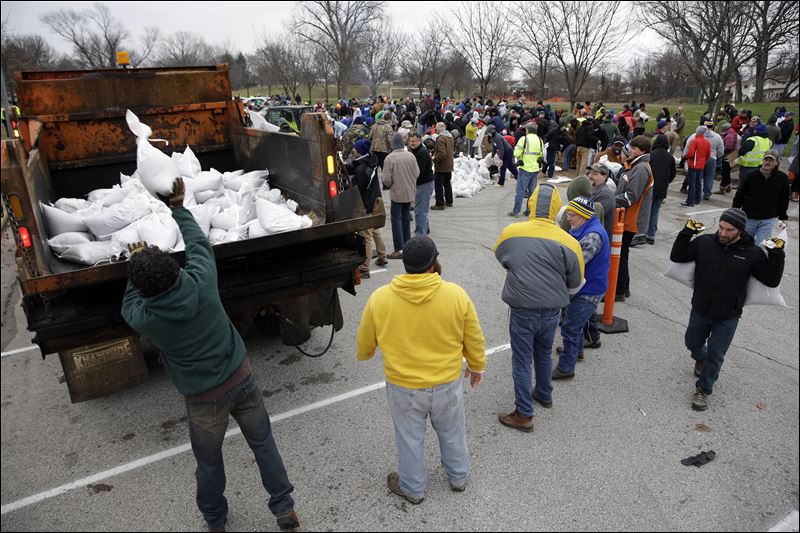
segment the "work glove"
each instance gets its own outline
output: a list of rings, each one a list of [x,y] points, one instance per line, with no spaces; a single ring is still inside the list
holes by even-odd
[[[696,235],[700,233],[705,230],[705,226],[701,222],[691,219],[686,222],[685,228],[689,229],[692,233]]]
[[[131,257],[135,254],[140,252],[147,248],[147,244],[143,241],[138,241],[140,242],[129,243],[127,247],[129,254]]]
[[[774,237],[764,242],[765,246],[770,249],[774,249],[783,250],[785,246],[785,240],[778,238]]]
[[[158,198],[165,203],[168,207],[175,208],[182,206],[183,204],[185,192],[185,185],[182,177],[177,177],[174,183],[172,194],[168,197],[158,194]]]

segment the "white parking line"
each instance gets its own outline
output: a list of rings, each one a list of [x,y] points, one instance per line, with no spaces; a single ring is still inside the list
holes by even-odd
[[[17,354],[35,350],[39,349],[39,347],[35,345],[17,349],[5,352],[0,353],[1,358],[5,358],[5,357]]]
[[[75,489],[83,487],[148,465],[184,452],[191,450],[191,444],[187,443],[92,475],[22,499],[2,506],[0,512],[0,516],[14,511],[32,505]],[[382,381],[295,409],[270,417],[271,424],[273,423],[290,418],[377,390],[385,388],[386,384]],[[510,344],[505,344],[486,350],[486,356],[510,349]],[[241,429],[237,428],[226,432],[225,439],[241,433]]]
[[[768,530],[770,532],[797,532],[800,528],[800,514],[796,509],[781,521]]]
[[[714,209],[702,211],[687,213],[685,214],[688,216],[710,213],[714,212],[723,211],[727,209],[728,208],[720,208],[718,209]]]
[[[369,274],[374,274],[378,273],[387,272],[387,269],[383,268],[383,269],[372,270],[368,271],[371,273]]]

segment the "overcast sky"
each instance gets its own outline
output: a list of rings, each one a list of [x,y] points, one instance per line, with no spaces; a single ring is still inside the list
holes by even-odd
[[[138,2],[106,2],[112,13],[136,38],[145,26],[157,26],[165,33],[188,31],[199,33],[211,44],[230,42],[233,48],[245,53],[253,52],[259,35],[279,33],[288,22],[296,3],[291,1],[255,2],[246,1],[220,2],[159,2],[142,1]],[[64,8],[78,10],[91,9],[95,1],[41,2],[2,1],[2,20],[14,33],[37,33],[46,37],[53,47],[66,54],[71,51],[66,43],[51,32],[38,18],[43,14]],[[395,24],[408,33],[412,33],[439,14],[455,16],[458,2],[436,1],[387,2],[389,16]],[[658,44],[652,33],[640,35],[620,52],[623,57],[630,58],[638,51],[645,49],[654,49]]]

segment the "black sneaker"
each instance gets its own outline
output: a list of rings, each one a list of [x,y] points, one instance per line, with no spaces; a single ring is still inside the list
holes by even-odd
[[[694,374],[696,377],[700,377],[704,368],[704,361],[696,361],[694,367]]]
[[[532,400],[541,405],[544,408],[548,408],[546,409],[552,408],[553,404],[553,401],[547,402],[542,401],[537,395],[536,396],[535,390],[532,390]]]
[[[278,527],[282,530],[289,530],[296,529],[299,525],[299,519],[295,511],[288,511],[290,512],[277,516],[277,523]]]
[[[562,371],[557,367],[553,369],[551,379],[554,380],[565,380],[572,379],[576,376],[574,372],[568,373]]]
[[[646,237],[643,235],[636,235],[632,240],[630,244],[630,247],[636,247],[642,245],[646,243]]]

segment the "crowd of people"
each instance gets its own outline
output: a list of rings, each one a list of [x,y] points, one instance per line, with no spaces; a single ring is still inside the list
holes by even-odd
[[[497,186],[504,186],[507,171],[517,182],[511,217],[529,217],[507,225],[493,247],[496,260],[507,273],[501,296],[509,311],[514,410],[498,414],[499,424],[527,433],[534,429],[534,404],[550,409],[553,404],[553,381],[573,379],[585,349],[601,347],[596,310],[608,292],[612,231],[616,208],[625,208],[616,296],[620,301],[630,296],[629,248],[641,243],[655,244],[659,209],[676,174],[676,148],[688,165],[686,204],[701,201],[706,168],[724,168],[726,152],[735,132],[740,176],[732,207],[722,212],[716,233],[703,235],[704,225],[690,218],[671,246],[671,261],[696,263],[692,307],[684,340],[694,362],[695,384],[690,407],[705,411],[740,319],[751,276],[770,287],[779,286],[784,266],[784,241],[771,235],[776,221],[788,219],[789,178],[777,168],[781,155],[764,128],[739,112],[737,124],[720,123],[720,141],[714,131],[720,119],[703,118],[693,135],[683,139],[685,119],[662,108],[654,135],[645,135],[646,105],[626,105],[620,113],[586,102],[567,113],[544,104],[427,98],[420,102],[341,102],[332,110],[346,168],[369,213],[378,207],[384,189],[389,189],[393,251],[388,253],[378,228],[362,233],[368,249],[361,273],[368,278],[374,244],[378,265],[399,258],[406,271],[372,293],[362,312],[356,344],[356,359],[366,362],[381,350],[397,453],[397,469],[386,477],[389,490],[414,505],[423,502],[427,486],[424,439],[429,418],[438,436],[442,462],[452,491],[466,491],[470,470],[462,381],[478,386],[486,369],[485,342],[475,306],[462,286],[443,280],[438,248],[430,236],[429,209],[442,210],[454,205],[449,183],[455,155],[483,158],[495,167]],[[182,269],[170,255],[143,243],[132,244],[122,316],[133,329],[149,337],[161,350],[169,376],[186,399],[192,448],[197,462],[197,504],[211,530],[224,530],[228,512],[221,450],[229,415],[234,416],[254,453],[277,525],[283,529],[298,528],[291,484],[272,434],[269,419],[243,344],[220,302],[213,251],[191,214],[183,207],[183,183],[179,178],[167,202],[186,242],[186,264]],[[551,175],[559,153],[566,169],[575,154],[578,175],[570,182],[565,203],[555,185],[538,177]],[[792,125],[792,113],[786,113],[767,124]],[[562,341],[554,367],[552,350],[559,328]],[[416,224],[413,238],[410,228],[412,205]]]

